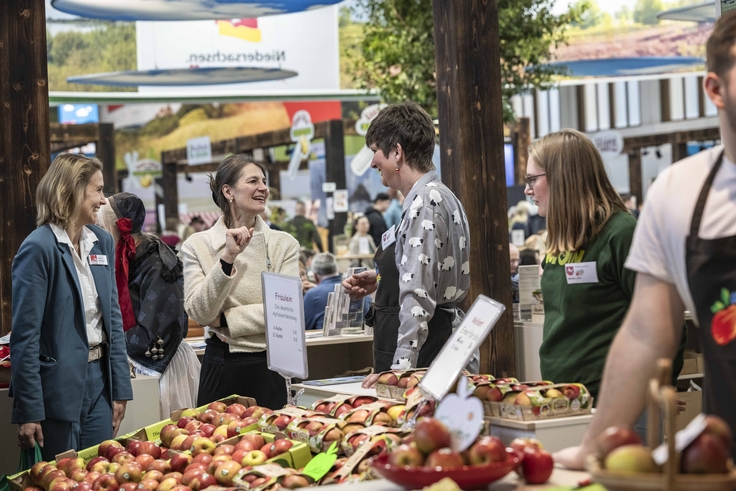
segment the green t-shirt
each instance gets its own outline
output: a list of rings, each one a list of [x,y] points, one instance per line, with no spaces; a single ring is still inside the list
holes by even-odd
[[[619,211],[614,213],[598,236],[575,252],[563,253],[556,257],[547,255],[542,262],[544,270],[541,281],[544,301],[545,317],[542,344],[540,348],[540,362],[542,378],[557,383],[579,382],[584,384],[593,396],[597,396],[608,351],[615,335],[622,324],[632,298],[636,273],[623,267],[629,252],[637,219],[628,213]],[[567,284],[565,268],[568,264],[594,261],[599,283]]]

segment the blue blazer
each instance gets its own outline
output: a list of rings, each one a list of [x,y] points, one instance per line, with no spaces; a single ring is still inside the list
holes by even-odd
[[[89,348],[80,286],[69,245],[58,242],[49,225],[43,225],[30,234],[22,244],[12,263],[12,292],[11,375],[10,396],[14,398],[13,404],[12,423],[19,424],[42,421],[48,418],[72,422],[79,422],[86,379]],[[107,364],[108,382],[111,400],[132,400],[132,390],[114,272],[114,243],[110,234],[97,226],[88,225],[98,240],[89,254],[107,255],[108,265],[91,265],[92,274],[99,297],[109,356],[102,357]]]

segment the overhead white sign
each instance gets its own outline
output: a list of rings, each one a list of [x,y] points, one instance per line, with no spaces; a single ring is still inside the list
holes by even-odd
[[[591,139],[602,156],[616,156],[622,153],[624,146],[624,140],[622,135],[619,131],[611,130],[597,133],[591,136]]]
[[[184,68],[245,67],[279,68],[297,72],[298,76],[283,80],[237,84],[187,87],[139,87],[140,93],[150,93],[178,91],[183,92],[196,90],[198,94],[213,94],[243,90],[252,93],[274,91],[339,90],[339,57],[337,7],[332,6],[288,15],[277,15],[248,19],[165,22],[136,22],[138,70]]]
[[[263,272],[262,279],[268,367],[272,370],[289,377],[296,377],[302,379],[308,378],[308,369],[305,339],[305,323],[304,318],[302,285],[299,277]]]
[[[483,295],[479,295],[474,302],[461,324],[453,333],[433,362],[419,384],[420,390],[437,400],[441,400],[448,392],[467,363],[494,326],[505,309],[504,305]]]
[[[211,141],[209,136],[204,136],[187,140],[187,157],[188,165],[197,165],[212,162]]]
[[[361,113],[361,117],[356,121],[355,126],[356,132],[361,136],[365,136],[372,121],[378,114],[381,110],[387,106],[386,104],[374,104],[366,107]],[[373,157],[373,153],[367,146],[363,146],[359,152],[354,156],[350,163],[351,170],[356,176],[361,176],[369,169]]]
[[[296,143],[292,152],[288,169],[288,173],[290,180],[296,179],[300,165],[302,161],[309,158],[311,151],[311,141],[314,136],[315,132],[314,126],[311,120],[311,116],[309,112],[305,110],[299,110],[292,116],[292,124],[290,130],[290,135],[291,141]]]

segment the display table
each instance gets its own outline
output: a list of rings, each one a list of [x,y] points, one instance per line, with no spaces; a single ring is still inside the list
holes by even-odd
[[[131,381],[134,399],[128,402],[126,409],[126,415],[122,423],[118,434],[123,435],[157,422],[161,420],[160,414],[158,378],[139,375]],[[0,389],[0,475],[16,473],[20,452],[17,443],[17,425],[10,424],[12,413],[12,398],[8,397],[8,389]]]
[[[499,481],[495,482],[488,488],[490,491],[535,490],[549,489],[561,486],[566,486],[573,487],[589,479],[589,475],[585,472],[572,471],[556,467],[550,479],[547,483],[540,485],[526,485],[523,480],[519,478],[515,472],[512,472]],[[403,491],[405,488],[383,479],[378,480],[346,484],[323,486],[319,488],[328,491]]]
[[[373,365],[372,343],[373,335],[340,335],[342,336],[318,337],[307,337],[306,341],[309,373],[309,380],[320,379],[339,376],[350,370],[360,370]],[[204,337],[185,338],[193,347],[197,356],[201,358],[204,354]]]

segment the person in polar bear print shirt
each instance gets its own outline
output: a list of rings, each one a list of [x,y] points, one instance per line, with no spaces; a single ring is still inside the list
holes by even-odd
[[[366,136],[366,144],[375,153],[371,164],[381,175],[383,184],[406,195],[400,222],[383,235],[374,259],[376,269],[354,275],[343,282],[344,289],[354,299],[376,292],[376,299],[366,321],[374,326],[374,369],[379,372],[394,368],[406,369],[429,366],[451,334],[453,322],[458,316],[456,304],[464,298],[469,287],[469,227],[463,206],[457,198],[438,178],[432,160],[435,143],[434,125],[428,114],[415,103],[403,103],[388,106],[374,119]],[[364,381],[364,387],[372,386],[377,378],[375,374]]]

